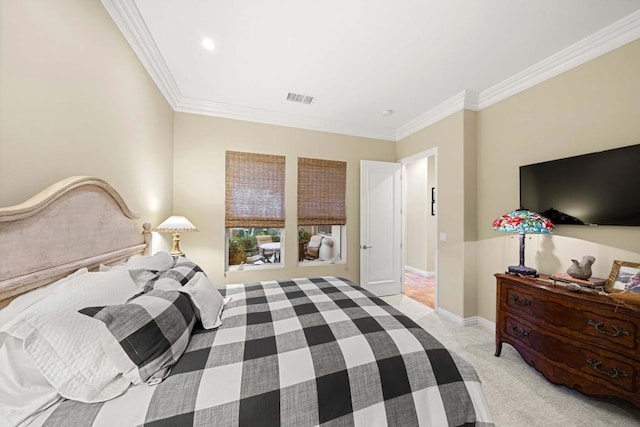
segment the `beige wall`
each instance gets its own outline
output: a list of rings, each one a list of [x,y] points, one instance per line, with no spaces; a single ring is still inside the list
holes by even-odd
[[[477,151],[477,113],[470,111],[464,111],[463,134],[463,140],[464,150],[463,154],[464,194],[464,204],[462,209],[464,218],[464,317],[476,316],[478,312],[478,291],[476,270],[477,266],[477,254],[475,244],[478,232],[477,222],[478,200],[477,172],[478,168]]]
[[[172,194],[172,140],[173,112],[102,5],[99,0],[65,0],[61,1],[1,0],[0,5],[0,207],[21,202],[62,178],[75,175],[91,175],[106,179],[120,192],[133,211],[141,215],[141,220],[156,223],[171,212]]]
[[[430,191],[428,188],[428,158],[425,157],[409,163],[405,166],[405,176],[403,177],[405,184],[405,220],[406,230],[405,239],[403,246],[406,251],[406,266],[426,272],[428,271],[428,243],[430,239],[433,239],[433,235],[428,235],[427,219],[430,214]]]
[[[465,229],[465,193],[464,189],[465,183],[464,165],[465,161],[465,137],[464,132],[465,116],[470,112],[460,111],[404,139],[396,144],[396,159],[403,159],[435,147],[437,147],[437,184],[437,210],[438,232],[446,234],[446,241],[438,241],[438,263],[437,267],[438,299],[439,307],[459,316],[467,316],[476,315],[465,312],[465,249],[464,245]]]
[[[493,219],[504,213],[517,208],[519,203],[519,165],[539,162],[640,143],[640,96],[640,41],[636,41],[485,109],[478,113],[478,241],[477,246],[479,315],[489,320],[495,320],[495,281],[492,274],[518,262],[518,246],[517,239],[494,232],[490,225]],[[580,260],[583,255],[595,255],[594,277],[606,277],[614,259],[640,262],[640,227],[620,227],[606,226],[592,227],[558,226],[553,236],[534,236],[527,241],[526,264],[546,273],[565,272],[573,258]]]
[[[428,201],[427,232],[427,271],[434,273],[436,268],[435,264],[435,260],[437,236],[437,225],[436,216],[431,215],[431,189],[436,187],[436,175],[435,156],[431,154],[428,158],[427,174],[428,190]],[[437,208],[438,195],[436,190],[435,196],[436,204],[434,207],[434,213]]]
[[[406,251],[405,265],[431,274],[435,272],[435,252],[437,236],[436,217],[431,215],[431,188],[435,186],[435,155],[426,156],[426,152],[425,155],[417,159],[407,162],[405,167],[403,203],[404,213],[403,247]]]
[[[495,280],[493,275],[518,262],[518,239],[513,236],[502,236],[491,228],[492,221],[502,214],[519,207],[518,168],[522,165],[640,143],[640,78],[640,41],[636,41],[476,113],[468,111],[459,112],[399,142],[396,153],[399,159],[433,147],[438,148],[438,231],[447,233],[448,240],[439,242],[438,284],[441,307],[463,317],[478,316],[495,321]],[[589,254],[597,258],[593,267],[594,277],[606,277],[614,259],[640,262],[640,227],[581,227],[559,226],[553,236],[529,236],[526,245],[526,264],[544,273],[565,272],[573,260]]]
[[[359,175],[361,159],[389,161],[395,161],[395,144],[391,142],[232,120],[180,113],[176,113],[174,127],[174,213],[185,215],[199,228],[200,232],[183,235],[181,246],[188,256],[201,265],[216,284],[235,283],[282,278],[330,275],[342,276],[359,282]],[[284,242],[284,268],[232,271],[225,273],[224,207],[225,175],[225,150],[286,155],[285,211],[286,219]],[[298,156],[324,159],[347,161],[347,263],[313,267],[297,267],[297,225],[295,220],[297,213],[297,160]]]
[[[185,114],[174,114],[99,1],[64,0],[53,2],[29,0],[1,0],[0,5],[0,207],[19,203],[59,179],[73,175],[95,175],[106,179],[118,189],[133,210],[155,226],[170,213],[185,213],[202,231],[183,236],[183,247],[219,284],[274,278],[331,274],[359,280],[359,163],[360,159],[394,161],[437,147],[438,157],[438,231],[447,235],[447,241],[438,241],[439,307],[463,317],[479,316],[494,321],[495,289],[493,274],[517,262],[517,239],[494,232],[489,225],[495,217],[518,206],[518,169],[520,165],[640,143],[640,41],[636,41],[479,112],[460,111],[397,143]],[[226,149],[286,155],[287,161],[285,268],[255,272],[233,272],[224,277],[224,153]],[[305,268],[296,267],[296,160],[297,155],[348,161],[348,264]],[[560,226],[553,236],[532,236],[527,242],[527,264],[549,273],[566,270],[571,260],[589,254],[596,256],[595,276],[606,276],[614,259],[640,262],[640,227],[605,227],[589,228]]]

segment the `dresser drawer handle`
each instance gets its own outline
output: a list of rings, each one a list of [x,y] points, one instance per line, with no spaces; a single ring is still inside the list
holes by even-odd
[[[629,375],[624,371],[617,368],[615,366],[611,368],[611,372],[603,371],[605,370],[600,369],[602,362],[591,359],[586,359],[587,363],[593,367],[598,373],[605,375],[611,378],[616,378],[621,377],[625,378]]]
[[[614,324],[611,327],[615,330],[615,334],[601,329],[599,328],[604,325],[603,321],[588,320],[588,325],[592,326],[601,334],[613,337],[617,337],[623,335],[629,336],[629,331]]]
[[[508,328],[512,330],[516,335],[521,337],[525,337],[529,335],[529,332],[522,328],[518,331],[518,327],[513,323],[509,323],[508,326]]]
[[[530,301],[528,299],[524,298],[520,301],[518,296],[511,294],[513,295],[509,295],[509,297],[514,303],[519,305],[521,306],[525,306],[530,305]]]

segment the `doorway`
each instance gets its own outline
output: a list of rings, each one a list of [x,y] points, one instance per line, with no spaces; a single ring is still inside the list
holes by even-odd
[[[403,243],[403,294],[433,309],[437,308],[437,187],[436,183],[437,171],[437,149],[435,148],[399,161],[403,164]]]

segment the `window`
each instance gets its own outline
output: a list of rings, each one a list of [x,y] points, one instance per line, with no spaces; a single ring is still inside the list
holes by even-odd
[[[282,229],[278,228],[227,228],[228,266],[272,264],[279,264],[281,260],[280,236]]]
[[[329,262],[344,261],[346,252],[346,162],[304,158],[298,158],[298,258],[300,262]]]
[[[281,243],[284,224],[284,198],[285,156],[279,156],[227,151],[226,157],[225,221],[227,244],[227,266],[250,264],[256,265],[281,262],[283,249]]]
[[[322,226],[318,226],[317,229],[318,234],[323,234],[328,235],[332,234],[332,226],[328,225],[320,225]]]

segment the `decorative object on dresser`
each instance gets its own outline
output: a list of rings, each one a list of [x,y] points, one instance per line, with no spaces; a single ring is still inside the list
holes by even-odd
[[[500,356],[503,343],[511,344],[529,365],[534,367],[553,383],[569,387],[587,395],[605,397],[619,397],[640,408],[640,311],[620,303],[603,293],[591,289],[589,293],[572,292],[566,288],[577,285],[555,286],[551,281],[496,273],[497,285],[496,318],[496,347],[495,356]]]
[[[606,285],[606,290],[610,292],[620,292],[627,291],[636,293],[640,293],[640,263],[629,262],[625,261],[615,260],[612,266]]]
[[[567,270],[567,274],[576,279],[586,280],[590,278],[592,274],[591,266],[595,261],[595,257],[589,255],[585,255],[580,262],[574,259],[571,260],[572,264]]]
[[[554,286],[556,282],[567,283],[575,283],[583,287],[596,288],[600,290],[604,290],[606,283],[606,279],[591,277],[586,280],[574,278],[567,274],[561,273],[557,273],[550,276],[550,277],[554,282]]]
[[[537,213],[524,209],[519,209],[503,215],[499,218],[493,221],[493,226],[494,230],[504,232],[519,233],[519,266],[508,266],[508,273],[517,274],[528,276],[537,276],[537,271],[524,265],[525,259],[525,234],[530,233],[545,234],[553,232],[554,224],[548,219]]]
[[[186,255],[181,251],[179,244],[180,240],[180,233],[189,232],[195,232],[199,231],[185,216],[170,216],[158,226],[152,230],[161,233],[172,233],[173,237],[171,255],[184,256]]]

